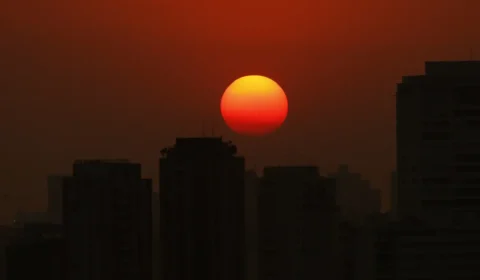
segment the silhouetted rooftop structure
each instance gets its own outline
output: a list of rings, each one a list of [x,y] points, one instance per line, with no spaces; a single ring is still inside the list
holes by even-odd
[[[218,155],[222,154],[228,156],[236,155],[237,151],[237,147],[230,141],[223,141],[222,137],[195,137],[193,138],[176,138],[176,142],[172,147],[168,147],[161,150],[161,156],[164,157],[172,156],[174,154],[179,153],[183,155],[187,154],[201,156],[210,155],[208,156]]]
[[[480,61],[426,61],[425,64],[425,75],[430,76],[480,76]]]
[[[128,160],[78,160],[74,162],[73,167],[73,175],[76,176],[86,177],[103,178],[110,178],[130,176],[137,177],[141,177],[141,164],[133,163]]]
[[[90,160],[80,159],[82,160],[77,160],[73,163],[78,164],[106,164],[123,163],[130,163],[130,160],[126,159],[98,159]]]

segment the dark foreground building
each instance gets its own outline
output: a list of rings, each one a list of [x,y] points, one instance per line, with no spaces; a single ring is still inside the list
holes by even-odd
[[[385,224],[377,228],[377,236],[375,244],[376,252],[376,280],[394,279],[398,280],[421,279],[441,280],[458,279],[480,279],[480,227],[475,227],[462,225],[456,226],[436,226],[424,221],[411,218]]]
[[[152,268],[151,264],[152,256],[151,193],[151,180],[141,178],[141,166],[124,160],[109,161],[99,160],[89,160],[85,161],[75,161],[73,169],[73,176],[64,179],[63,200],[63,222],[65,231],[68,265],[68,280],[138,280],[151,279]]]
[[[65,244],[60,225],[37,224],[35,225],[25,225],[24,229],[13,239],[6,249],[6,280],[26,280],[37,279],[66,280],[66,271]]]
[[[229,142],[225,142],[220,138],[177,138],[174,146],[163,150],[160,162],[160,185],[159,189],[160,207],[161,280],[244,280],[245,270],[245,257],[244,188],[245,167],[244,158],[236,156],[236,147]]]
[[[286,167],[265,167],[264,176],[261,180],[258,203],[259,215],[258,225],[259,231],[259,280],[290,280],[337,279],[340,268],[339,259],[335,253],[337,242],[337,211],[335,197],[335,180],[320,176],[316,166],[291,166]]]
[[[397,86],[396,105],[397,169],[397,214],[401,217],[416,216],[442,223],[480,223],[480,61],[451,61],[449,62],[425,62],[425,75],[403,77],[402,82]]]

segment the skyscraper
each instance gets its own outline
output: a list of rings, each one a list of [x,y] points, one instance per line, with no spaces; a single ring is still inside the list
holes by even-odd
[[[335,279],[339,270],[339,256],[335,253],[337,242],[337,212],[335,198],[335,179],[320,176],[316,167],[312,166],[289,166],[285,167],[265,167],[259,193],[259,244],[259,280],[294,280],[317,279]]]
[[[414,215],[435,219],[439,222],[447,222],[466,218],[470,213],[470,219],[480,212],[480,61],[455,61],[450,62],[425,62],[425,75],[403,77],[402,82],[397,86],[396,103],[396,116],[398,196],[398,215],[403,216]]]
[[[107,161],[103,160],[75,161],[73,168],[73,176],[65,178],[63,193],[63,219],[68,263],[67,270],[69,280],[101,280],[105,279],[126,280],[151,279],[151,233],[151,179],[141,179],[141,166],[124,160]]]
[[[245,163],[244,158],[236,156],[236,148],[231,142],[225,142],[220,138],[177,138],[174,146],[163,150],[160,160],[160,180],[159,193],[160,197],[161,267],[162,280],[194,280],[198,279],[221,280],[244,280],[245,270],[245,252],[244,191]]]

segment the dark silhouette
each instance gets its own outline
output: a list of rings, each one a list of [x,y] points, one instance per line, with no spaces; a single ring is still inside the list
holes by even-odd
[[[62,280],[66,279],[66,268],[65,241],[63,237],[61,226],[48,224],[27,224],[10,242],[5,251],[7,268],[6,273],[6,280],[22,280],[41,279]]]
[[[259,196],[259,279],[293,280],[300,279],[333,279],[338,272],[335,255],[336,235],[335,228],[337,213],[335,198],[335,180],[320,176],[316,167],[312,166],[291,166],[287,167],[266,167],[261,182]]]
[[[425,62],[425,75],[403,77],[402,83],[398,84],[396,97],[397,109],[397,140],[398,216],[414,216],[433,219],[438,223],[451,223],[455,220],[469,218],[476,219],[478,224],[480,217],[480,190],[477,186],[480,181],[480,107],[480,61],[454,61],[450,62]]]
[[[230,141],[224,141],[221,137],[177,138],[174,145],[161,150],[159,162],[159,193],[152,193],[152,180],[142,178],[140,165],[124,160],[88,160],[74,162],[72,175],[48,177],[48,209],[42,212],[18,212],[11,226],[0,228],[0,249],[6,253],[0,255],[0,280],[19,280],[36,278],[57,280],[296,280],[333,279],[341,280],[480,279],[480,115],[480,61],[453,61],[449,62],[426,62],[424,75],[404,77],[397,87],[397,169],[391,173],[391,213],[380,213],[380,191],[370,188],[370,182],[344,165],[323,177],[316,166],[281,166],[265,167],[262,175],[245,170],[245,159],[237,154],[237,147]]]
[[[161,269],[161,280],[194,280],[199,279],[222,280],[244,280],[245,270],[245,254],[244,187],[245,167],[244,158],[236,156],[236,147],[230,142],[225,142],[220,138],[177,138],[174,146],[163,150],[160,160],[160,178],[159,193],[160,197]]]
[[[362,178],[361,174],[350,172],[348,165],[343,164],[338,167],[336,172],[327,174],[330,177],[336,179],[336,203],[341,210],[343,217],[351,223],[361,225],[369,215],[380,212],[381,206],[380,190],[372,189],[368,180]]]
[[[75,161],[73,168],[73,176],[64,179],[63,198],[63,222],[65,229],[65,234],[68,265],[68,280],[103,279],[128,280],[151,279],[152,240],[151,213],[151,179],[141,179],[141,166],[124,160],[107,161],[103,160]]]

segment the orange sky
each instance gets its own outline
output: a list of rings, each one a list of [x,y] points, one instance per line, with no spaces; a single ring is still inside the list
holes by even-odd
[[[0,190],[11,195],[11,200],[0,204],[3,211],[0,220],[6,220],[20,204],[26,211],[44,205],[46,174],[69,172],[73,159],[93,157],[127,157],[145,164],[145,176],[156,178],[156,161],[161,148],[172,143],[175,136],[198,136],[201,132],[201,120],[214,123],[216,132],[236,142],[250,165],[316,163],[324,171],[331,170],[339,163],[350,163],[353,169],[373,181],[375,187],[387,190],[389,173],[394,167],[394,85],[404,75],[422,73],[424,60],[468,59],[470,47],[480,56],[480,43],[474,29],[480,22],[475,13],[480,10],[480,1],[472,0],[455,1],[443,0],[364,1],[256,0],[230,2],[221,0],[198,1],[147,1],[157,3],[134,3],[130,1],[62,1],[4,1],[0,6],[0,153],[4,161],[0,165]],[[221,119],[218,105],[223,91],[235,78],[248,74],[261,74],[273,78],[286,90],[289,102],[289,115],[283,128],[273,135],[258,139],[237,136],[228,131]]]

